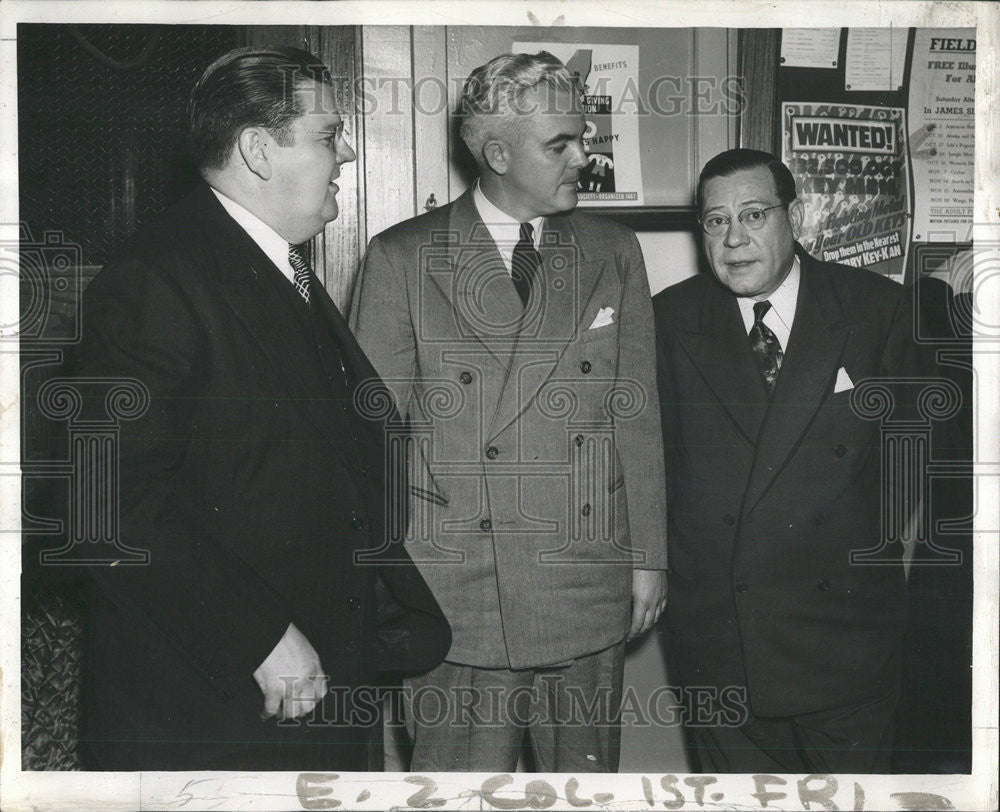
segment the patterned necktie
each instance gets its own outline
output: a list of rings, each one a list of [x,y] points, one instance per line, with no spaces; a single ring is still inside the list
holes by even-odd
[[[293,271],[293,284],[296,290],[308,305],[310,303],[311,289],[311,268],[301,246],[290,244],[288,254],[289,263]]]
[[[293,286],[307,304],[311,302],[311,291],[312,269],[301,246],[290,244],[288,255],[289,263],[293,270]],[[336,387],[350,389],[351,384],[342,355],[336,343],[325,343],[321,342],[321,354],[324,359],[324,364],[331,359],[335,364],[329,377]],[[347,396],[341,395],[341,407],[346,410]],[[310,312],[314,317],[318,318],[317,310],[311,308]],[[340,375],[335,374],[338,370]]]
[[[541,256],[534,246],[533,233],[533,228],[530,222],[520,223],[519,240],[514,249],[512,257],[511,270],[513,282],[524,307],[527,308],[534,280],[541,263]]]
[[[748,336],[751,348],[757,360],[761,375],[766,386],[769,395],[773,394],[777,378],[783,359],[783,352],[779,341],[774,333],[763,321],[765,315],[771,307],[771,303],[766,300],[755,303],[753,307],[755,320]]]

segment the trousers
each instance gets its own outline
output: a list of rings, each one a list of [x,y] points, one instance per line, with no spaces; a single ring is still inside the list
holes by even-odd
[[[524,670],[488,669],[446,661],[422,676],[405,680],[403,700],[407,731],[413,743],[412,771],[514,772],[526,733],[529,737],[535,772],[617,772],[620,754],[620,714],[624,658],[624,640],[604,650],[557,666]]]

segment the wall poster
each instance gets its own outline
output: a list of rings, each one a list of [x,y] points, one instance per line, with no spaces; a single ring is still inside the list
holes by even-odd
[[[911,155],[914,191],[913,240],[920,242],[959,242],[968,240],[973,218],[975,135],[975,86],[976,48],[975,29],[918,29],[915,35],[908,102]]]
[[[801,199],[805,205],[805,218],[800,241],[808,253],[823,260],[867,268],[902,281],[906,264],[910,229],[910,196],[904,109],[866,105],[783,102],[782,107],[782,159],[794,174]]]
[[[644,206],[639,140],[639,48],[635,45],[585,44],[513,42],[513,53],[536,53],[540,50],[548,51],[577,73],[584,88],[584,112],[587,124],[583,142],[591,161],[581,172],[578,200],[580,206]]]

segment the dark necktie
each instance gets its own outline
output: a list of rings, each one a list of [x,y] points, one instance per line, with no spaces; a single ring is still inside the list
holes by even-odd
[[[755,303],[753,307],[755,320],[748,336],[751,348],[756,358],[761,374],[769,395],[773,394],[777,378],[783,359],[783,352],[779,341],[774,333],[763,321],[765,315],[771,307],[771,303],[766,300]]]
[[[311,291],[311,269],[308,261],[300,246],[290,244],[288,254],[289,263],[293,271],[293,284],[296,290],[308,305],[310,303]]]
[[[514,284],[524,307],[527,308],[534,280],[541,263],[541,256],[534,246],[533,233],[533,228],[530,222],[520,223],[519,240],[513,251],[511,271]]]

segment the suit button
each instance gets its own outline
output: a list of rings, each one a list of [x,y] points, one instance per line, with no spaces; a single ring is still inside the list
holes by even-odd
[[[351,523],[351,527],[356,530],[361,530],[364,528],[365,524],[364,520],[362,516],[356,512],[352,512]]]
[[[738,579],[735,584],[735,588],[738,593],[743,593],[748,592],[749,586],[746,582],[741,579]]]
[[[823,513],[819,513],[814,517],[814,522],[816,526],[821,526],[825,521],[825,516]]]
[[[499,449],[494,446],[491,446],[486,449],[486,454],[487,458],[491,460],[495,460],[499,455]]]
[[[831,585],[829,581],[823,579],[818,582],[817,587],[820,591],[828,591],[831,589]]]
[[[732,527],[735,523],[735,517],[731,514],[726,513],[723,518],[724,523]]]
[[[348,606],[351,611],[356,611],[360,609],[361,605],[361,601],[356,597],[352,597],[348,599]]]
[[[480,529],[485,532],[489,532],[492,528],[492,524],[490,519],[483,519],[479,524]]]
[[[591,515],[592,509],[590,504],[588,502],[582,506],[581,513],[584,517]]]
[[[838,444],[834,446],[834,454],[839,458],[843,457],[846,454],[847,450],[846,446],[842,444]]]
[[[585,361],[581,362],[580,367],[582,374],[588,374],[592,371],[592,366],[590,362],[585,360]]]
[[[584,443],[584,439],[583,435],[579,434],[574,437],[574,442],[577,447],[581,447]]]
[[[473,379],[472,374],[468,371],[462,371],[459,376],[459,379],[462,384],[467,385],[471,383]]]

